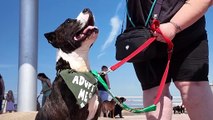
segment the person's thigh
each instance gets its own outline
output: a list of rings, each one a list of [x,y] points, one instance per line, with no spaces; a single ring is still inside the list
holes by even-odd
[[[176,86],[179,90],[183,101],[183,103],[187,110],[191,119],[196,120],[208,120],[208,119],[213,117],[213,113],[212,115],[209,111],[213,111],[213,96],[208,81],[208,71],[209,67],[208,54],[208,41],[206,40],[201,40],[196,42],[190,46],[179,53],[174,55],[173,60],[172,58],[173,62],[171,65],[171,69],[172,77]]]
[[[198,41],[184,49],[178,53],[174,53],[172,58],[170,71],[173,81],[208,81],[208,71],[209,67],[208,50],[208,41],[206,40],[200,40],[202,41]]]
[[[179,90],[180,91],[183,102],[184,105],[189,115],[190,119],[195,120],[209,120],[209,118],[213,118],[213,113],[212,115],[213,107],[213,95],[210,87],[208,81],[193,82],[185,81],[179,81],[181,82],[175,81],[177,82],[174,82],[176,86]]]

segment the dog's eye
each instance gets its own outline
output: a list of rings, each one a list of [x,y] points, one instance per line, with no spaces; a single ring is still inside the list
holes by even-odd
[[[66,23],[70,23],[71,19],[66,19]]]

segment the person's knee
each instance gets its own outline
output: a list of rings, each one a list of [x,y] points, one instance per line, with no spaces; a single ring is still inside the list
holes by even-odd
[[[204,96],[203,92],[204,94],[205,92],[205,83],[201,82],[175,82],[176,87],[179,89],[184,105],[189,106],[193,106],[200,103],[201,101]]]
[[[146,90],[143,91],[144,101],[146,105],[146,103],[151,104],[149,103],[154,101],[156,97],[156,93],[158,92],[159,87],[156,87]],[[167,83],[169,84],[166,84],[162,93],[161,97],[165,97],[165,96],[171,99],[171,95],[169,89],[169,85],[171,84]]]

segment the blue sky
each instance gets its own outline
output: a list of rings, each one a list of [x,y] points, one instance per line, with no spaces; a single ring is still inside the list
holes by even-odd
[[[117,62],[115,59],[115,38],[120,32],[120,27],[123,20],[124,12],[124,0],[39,0],[39,22],[38,45],[38,72],[42,72],[46,73],[49,78],[53,81],[55,76],[55,67],[56,51],[46,40],[43,35],[45,32],[49,32],[55,29],[67,18],[74,18],[85,8],[90,8],[93,12],[95,16],[96,21],[96,25],[99,29],[99,35],[97,40],[91,49],[89,57],[90,61],[91,69],[99,71],[102,65],[112,66]],[[18,79],[18,62],[19,40],[19,0],[2,0],[0,7],[0,16],[1,14],[0,22],[0,34],[0,72],[4,79],[6,87],[6,91],[11,89],[16,93],[17,89]],[[128,63],[122,66],[114,72],[109,73],[109,76],[111,83],[112,92],[116,95],[141,95],[141,91],[140,84],[137,79],[134,72],[132,64]],[[207,30],[209,38],[209,44],[212,45],[213,43],[213,9],[212,6],[206,14],[207,22]],[[210,82],[213,82],[213,64],[212,60],[213,54],[213,47],[209,45],[210,49],[210,72],[209,74]],[[173,95],[180,95],[173,84],[171,87],[171,91]],[[37,83],[39,92],[41,89],[39,80]]]

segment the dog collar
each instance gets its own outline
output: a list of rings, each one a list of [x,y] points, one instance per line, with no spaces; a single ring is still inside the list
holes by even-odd
[[[59,73],[60,75],[64,80],[66,84],[70,90],[74,95],[77,101],[77,105],[78,103],[81,108],[83,108],[85,106],[95,93],[97,90],[97,79],[89,72],[77,72],[71,69],[67,69],[63,70]]]

